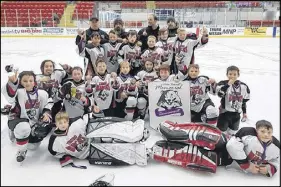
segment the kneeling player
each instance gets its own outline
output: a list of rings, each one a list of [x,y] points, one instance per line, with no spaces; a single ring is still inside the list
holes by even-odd
[[[256,123],[256,129],[252,127],[244,127],[239,130],[235,135],[231,137],[226,146],[228,152],[234,161],[229,167],[230,168],[232,167],[237,168],[247,173],[260,174],[266,175],[268,177],[272,177],[277,171],[279,167],[280,147],[280,143],[273,135],[272,137],[273,129],[271,123],[265,120],[261,120]]]
[[[50,138],[48,148],[49,152],[54,156],[60,159],[61,166],[71,165],[73,167],[85,168],[85,166],[77,166],[73,164],[72,156],[81,159],[89,159],[90,164],[99,165],[131,165],[135,164],[140,165],[146,165],[147,159],[146,149],[144,144],[138,143],[142,140],[145,140],[148,136],[147,131],[144,127],[144,120],[138,120],[134,122],[130,121],[125,121],[122,119],[109,117],[93,119],[89,119],[89,114],[87,114],[75,121],[70,126],[68,114],[64,112],[61,112],[56,115],[56,124],[57,128],[54,133]],[[89,135],[86,135],[87,131]]]
[[[199,66],[196,64],[191,64],[188,68],[188,76],[185,80],[189,81],[190,83],[190,97],[191,105],[190,103],[191,111],[191,121],[194,122],[205,122],[209,124],[216,125],[218,116],[218,109],[216,109],[214,104],[210,98],[207,92],[215,94],[215,80],[213,79],[209,79],[208,77],[204,76],[199,76]]]

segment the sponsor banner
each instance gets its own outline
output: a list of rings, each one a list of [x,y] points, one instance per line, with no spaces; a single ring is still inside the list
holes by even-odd
[[[43,30],[43,35],[63,35],[64,33],[64,28],[54,27],[44,27]]]
[[[1,35],[24,35],[22,36],[31,35],[42,35],[42,28],[38,27],[27,27],[29,28],[21,27],[13,27],[15,28],[7,27],[2,27],[1,30]]]
[[[68,35],[75,35],[76,37],[78,29],[76,28],[65,28],[65,34]]]
[[[148,84],[149,100],[150,122],[150,126],[155,129],[157,128],[160,123],[166,120],[174,121],[179,123],[190,122],[191,118],[190,107],[190,85],[188,81],[180,82],[170,81],[172,82],[168,82],[151,82]]]
[[[224,28],[216,27],[214,28],[210,28],[208,29],[210,37],[211,36],[222,36],[220,35],[229,36],[233,36],[242,35],[240,36],[244,35],[244,27],[226,27]]]
[[[247,27],[249,28],[245,28],[244,31],[244,35],[247,36],[266,36],[267,34],[267,28],[265,27]]]

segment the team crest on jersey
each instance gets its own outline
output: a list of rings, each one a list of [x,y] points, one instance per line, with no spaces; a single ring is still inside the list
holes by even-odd
[[[228,97],[230,104],[231,102],[231,108],[235,109],[237,111],[242,107],[242,103],[243,97],[241,94],[242,93],[237,93],[236,91],[236,93],[232,91],[230,95],[229,93],[229,99]]]
[[[97,97],[104,101],[106,100],[109,95],[109,94],[108,90],[103,90],[99,91],[99,92]]]
[[[161,91],[161,95],[157,103],[157,106],[162,108],[162,110],[159,108],[158,107],[155,111],[156,116],[161,117],[159,116],[163,116],[175,114],[179,114],[180,116],[184,115],[183,109],[181,108],[182,104],[180,97],[178,94],[178,92],[173,90],[163,90],[165,91]]]
[[[190,87],[191,103],[196,105],[200,103],[202,101],[202,97],[201,97],[204,93],[202,89],[202,87],[198,86],[193,86],[195,87]]]

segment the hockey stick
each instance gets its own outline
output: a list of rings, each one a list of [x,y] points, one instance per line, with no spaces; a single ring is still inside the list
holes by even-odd
[[[123,118],[113,117],[103,117],[101,118],[91,119],[90,118],[89,123],[102,122],[120,122],[129,121]]]

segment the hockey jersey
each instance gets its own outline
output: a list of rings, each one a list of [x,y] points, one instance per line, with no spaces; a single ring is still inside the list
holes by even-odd
[[[75,157],[79,159],[84,159],[88,157],[89,153],[89,147],[91,146],[86,144],[87,141],[86,136],[86,129],[89,119],[89,115],[91,114],[87,114],[82,117],[78,119],[71,124],[66,132],[61,131],[57,129],[54,132],[51,136],[49,140],[48,149],[50,153],[54,156],[58,158],[62,158],[66,156],[71,156]]]
[[[231,112],[235,112],[242,113],[240,112],[246,113],[246,103],[250,98],[250,90],[246,84],[242,82],[237,80],[234,84],[230,85],[228,85],[228,80],[223,80],[218,83],[216,87],[216,92],[219,97],[221,97],[221,102],[220,113],[223,113],[227,111]]]
[[[124,92],[131,96],[137,97],[138,93],[138,89],[136,85],[132,85],[131,82],[134,78],[135,79],[133,76],[127,75],[119,75],[117,78],[117,86],[114,86],[114,89],[117,91],[115,95],[115,101],[118,102],[118,103],[123,101],[125,99],[122,99],[121,94],[123,92]]]
[[[86,71],[88,68],[89,62],[91,62],[94,69],[94,71],[96,71],[95,68],[96,68],[96,64],[95,64],[97,59],[100,58],[104,59],[105,57],[105,51],[103,47],[104,46],[96,46],[91,45],[91,47],[86,47],[89,45],[86,45],[85,41],[81,40],[79,44],[78,45],[77,53],[81,56],[89,59],[90,60],[86,60],[84,66],[85,64],[84,69],[86,75]]]
[[[159,47],[163,49],[163,60],[162,58],[163,64],[166,64],[171,65],[171,63],[173,55],[173,45],[176,39],[176,37],[171,37],[169,38],[165,41],[163,40],[159,40],[156,44],[156,45],[154,46]]]
[[[81,116],[85,115],[85,111],[89,111],[90,109],[91,103],[90,99],[86,96],[85,89],[85,81],[83,80],[76,82],[74,80],[70,80],[65,83],[66,84],[71,84],[71,98],[65,98],[65,96],[63,96],[63,105],[65,109],[69,116],[69,118],[75,118]],[[86,98],[86,102],[84,102],[80,100],[81,96],[85,97]]]
[[[195,48],[198,48],[198,46],[203,45],[204,45],[208,42],[202,40],[202,37],[200,37],[196,40],[190,39],[188,38],[183,41],[182,41],[177,38],[174,43],[173,46],[173,51],[175,55],[175,60],[176,58],[180,59],[179,65],[184,65],[187,67],[194,62],[191,60],[193,60],[194,52]]]
[[[243,127],[237,132],[235,136],[232,136],[230,140],[227,143],[226,147],[229,154],[234,161],[233,165],[234,164],[239,165],[239,168],[247,172],[247,170],[250,166],[250,162],[260,165],[261,164],[266,166],[268,170],[267,177],[272,177],[277,171],[279,167],[280,146],[280,142],[273,136],[271,141],[267,143],[262,142],[258,139],[256,129],[252,127]]]
[[[146,72],[148,71],[143,70],[139,72],[138,73],[136,77],[135,77],[137,81],[140,81],[139,92],[145,94],[147,97],[148,95],[148,84],[149,82],[153,82],[154,80],[158,78],[158,76],[156,72],[157,71]]]
[[[151,48],[146,49],[142,55],[141,56],[142,60],[143,58],[143,62],[144,62],[146,58],[151,58],[153,60],[154,64],[155,65],[159,65],[159,67],[162,63],[162,59],[164,58],[164,52],[162,48],[158,47],[154,47],[153,49]]]
[[[190,108],[191,110],[198,113],[199,112],[201,111],[204,104],[206,100],[210,98],[208,94],[208,92],[214,94],[214,91],[213,86],[208,83],[209,78],[205,76],[198,76],[197,78],[193,79],[189,77],[188,76],[185,80],[190,82],[190,103],[191,101]]]
[[[123,45],[121,49],[119,50],[118,55],[118,60],[119,64],[123,61],[128,61],[132,67],[140,67],[141,65],[141,56],[140,58],[141,52],[141,48],[135,44],[133,45],[129,43],[130,44]]]
[[[48,107],[48,94],[45,90],[39,89],[36,88],[38,87],[34,87],[34,90],[31,92],[26,91],[23,87],[19,87],[19,79],[15,84],[11,82],[9,82],[5,85],[2,88],[2,93],[7,100],[12,106],[11,113],[9,117],[11,119],[18,118],[22,118],[29,119],[31,125],[35,124],[39,119],[44,112],[49,111],[52,109]]]
[[[103,44],[105,51],[105,55],[107,67],[107,72],[109,73],[113,72],[117,72],[117,70],[119,66],[118,59],[118,53],[119,49],[122,44],[123,43],[118,43],[114,44],[110,43],[106,43],[104,44]]]
[[[93,84],[94,85],[93,94],[94,101],[98,107],[102,110],[110,108],[111,102],[112,104],[113,93],[113,89],[111,85],[111,75],[109,74],[104,75],[106,76],[97,76],[93,77],[91,84]]]
[[[62,80],[68,76],[65,70],[55,69],[51,75],[49,76],[48,76],[41,74],[37,74],[36,76],[36,80],[38,88],[45,90],[49,95],[50,98],[52,98],[54,103],[58,102],[61,99],[56,96],[59,88],[61,86]]]

